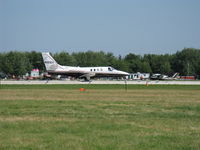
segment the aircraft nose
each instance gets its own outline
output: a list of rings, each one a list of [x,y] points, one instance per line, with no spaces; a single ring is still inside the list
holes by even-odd
[[[125,75],[129,75],[129,73],[125,72],[124,73]]]
[[[122,71],[120,71],[120,74],[127,76],[129,75],[129,73]]]

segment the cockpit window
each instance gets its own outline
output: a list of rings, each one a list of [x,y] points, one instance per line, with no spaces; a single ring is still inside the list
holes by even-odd
[[[115,68],[109,67],[108,66],[108,71],[113,71],[114,69]]]

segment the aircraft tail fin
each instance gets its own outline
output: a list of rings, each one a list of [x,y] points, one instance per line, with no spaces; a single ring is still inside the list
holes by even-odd
[[[45,66],[47,71],[50,70],[52,71],[57,69],[59,66],[59,65],[52,57],[49,52],[43,52],[42,55]]]
[[[179,77],[179,73],[175,73],[172,77],[172,78],[176,78],[178,75]]]

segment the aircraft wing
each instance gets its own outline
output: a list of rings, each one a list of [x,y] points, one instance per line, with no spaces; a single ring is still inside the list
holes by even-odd
[[[81,74],[80,78],[84,78],[88,80],[90,80],[91,77],[95,76],[95,73],[87,73],[82,75]]]

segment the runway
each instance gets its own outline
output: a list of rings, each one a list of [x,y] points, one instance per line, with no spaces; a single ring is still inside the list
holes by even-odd
[[[93,80],[90,82],[83,82],[75,80],[76,81],[66,80],[48,80],[50,81],[44,80],[18,80],[20,81],[12,80],[2,80],[1,79],[0,84],[5,85],[11,85],[15,84],[22,85],[27,85],[44,84],[125,84],[125,81],[109,80]],[[137,80],[133,81],[127,81],[127,84],[131,84],[144,85],[148,84],[149,85],[200,85],[200,81],[151,81],[153,80],[146,81]]]

